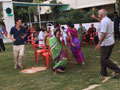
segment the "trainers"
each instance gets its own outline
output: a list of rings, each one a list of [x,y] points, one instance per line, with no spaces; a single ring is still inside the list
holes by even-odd
[[[120,73],[116,73],[112,75],[112,78],[117,78],[120,74]]]
[[[101,77],[108,77],[108,75],[102,75],[100,72],[99,75]]]

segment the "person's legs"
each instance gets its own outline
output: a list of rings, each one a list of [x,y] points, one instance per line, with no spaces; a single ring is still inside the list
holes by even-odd
[[[94,36],[95,44],[97,45],[99,41],[99,40],[98,36]]]
[[[67,44],[67,36],[65,36],[63,37],[65,44],[66,46]]]
[[[117,31],[115,26],[114,28],[114,36],[116,40],[117,38]]]
[[[1,51],[1,46],[2,40],[0,38],[0,53]]]
[[[117,30],[117,35],[120,40],[120,35],[119,26],[115,29]]]
[[[120,73],[120,68],[109,59],[110,56],[112,52],[114,45],[110,45],[112,46],[107,47],[107,52],[110,52],[108,53],[106,59],[108,56],[108,59],[106,63],[107,67],[117,73]]]
[[[4,43],[2,39],[0,39],[0,42],[2,50],[5,51],[5,48]]]
[[[112,53],[107,51],[107,47],[106,46],[102,46],[101,49],[101,54],[100,52],[101,56],[100,55],[101,59],[101,75],[106,76],[107,76],[107,67],[106,62],[109,58],[107,54],[110,53]]]
[[[23,68],[22,63],[24,56],[24,52],[25,46],[24,45],[20,45],[20,49],[19,47],[20,51],[18,60],[18,64],[20,68]]]
[[[13,52],[15,65],[14,69],[17,69],[18,65],[18,61],[19,53],[18,46],[13,46]]]
[[[90,35],[88,34],[87,33],[86,38],[86,39],[89,44],[90,40]]]
[[[120,70],[117,65],[112,62],[109,58],[112,52],[113,46],[115,45],[110,45],[112,46],[105,46],[101,47],[101,73],[103,76],[107,76],[107,67],[112,70],[116,72],[120,72]]]

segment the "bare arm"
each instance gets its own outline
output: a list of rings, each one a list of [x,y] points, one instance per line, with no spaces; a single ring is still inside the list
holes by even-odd
[[[60,36],[59,38],[60,32],[59,30],[56,34],[56,37],[60,43]]]
[[[23,39],[28,35],[26,34],[23,36],[20,37]]]
[[[14,42],[17,40],[13,38],[11,34],[10,34],[9,38]]]
[[[93,13],[91,17],[96,20],[100,22],[101,20],[98,18],[97,18]]]
[[[105,39],[106,33],[102,33],[100,40],[98,43],[98,44],[95,49],[96,50],[100,49],[100,46],[104,39]]]
[[[56,38],[59,38],[60,31],[59,30],[56,34]]]
[[[76,46],[74,45],[76,44],[72,43],[72,37],[70,32],[68,32],[68,37],[69,35],[71,45],[74,47]]]

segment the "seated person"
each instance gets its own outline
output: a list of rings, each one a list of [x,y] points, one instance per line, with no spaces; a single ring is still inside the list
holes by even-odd
[[[51,33],[51,29],[50,26],[45,34],[45,36],[46,40],[45,38],[46,42],[45,40],[46,44],[47,45],[49,46],[49,38],[53,35]]]
[[[81,44],[83,40],[83,37],[85,33],[86,30],[84,26],[81,25],[83,24],[79,24],[78,33],[78,37],[80,41]]]
[[[96,27],[95,29],[94,24],[91,24],[91,26],[88,30],[88,32],[86,36],[87,40],[87,42],[90,42],[90,35],[94,33],[95,31],[96,33]]]
[[[41,30],[39,27],[38,29],[36,29],[35,41],[35,44],[38,44],[39,43],[39,39],[38,36]]]
[[[67,29],[63,27],[62,28],[62,32],[61,30],[62,37],[60,38],[61,42],[63,38],[65,45],[67,45],[67,36],[68,38],[67,33]]]

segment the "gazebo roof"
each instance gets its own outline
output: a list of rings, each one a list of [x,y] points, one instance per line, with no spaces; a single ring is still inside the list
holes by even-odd
[[[16,6],[39,6],[37,5],[42,6],[69,6],[69,4],[47,4],[37,3],[33,3],[21,2],[14,2],[13,0],[13,5]]]

